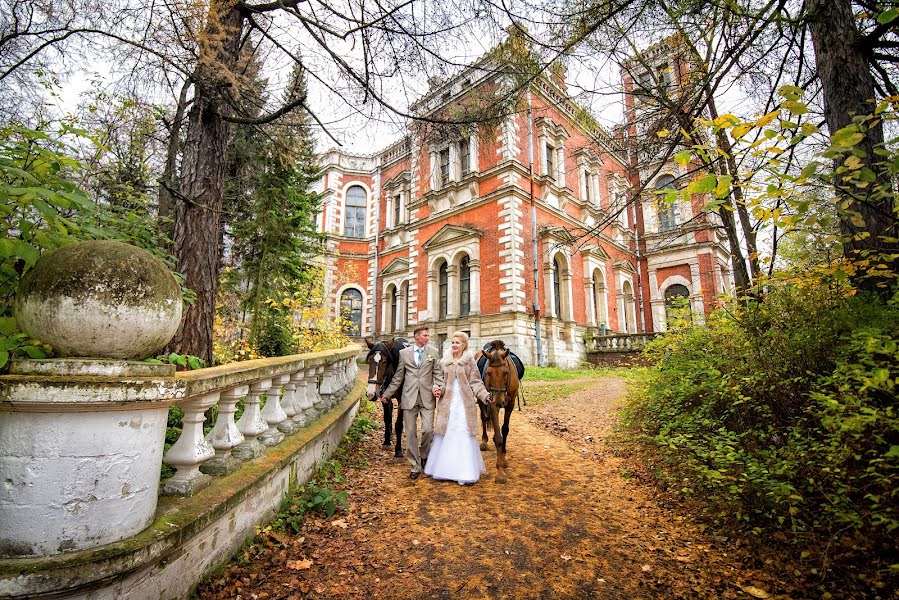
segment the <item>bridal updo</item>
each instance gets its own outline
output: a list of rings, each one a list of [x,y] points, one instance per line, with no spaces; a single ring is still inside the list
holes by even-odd
[[[460,356],[468,349],[468,340],[469,340],[468,336],[465,332],[461,331],[457,331],[452,334],[450,339],[455,338],[459,339],[462,345]]]

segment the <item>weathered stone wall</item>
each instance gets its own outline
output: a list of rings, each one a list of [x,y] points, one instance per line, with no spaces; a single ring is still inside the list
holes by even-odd
[[[364,383],[358,380],[351,392],[328,412],[277,446],[270,448],[265,456],[224,477],[218,477],[206,488],[188,498],[160,497],[154,522],[135,536],[98,548],[48,557],[0,560],[0,598],[63,598],[101,600],[127,597],[138,599],[153,598],[163,600],[185,598],[199,581],[238,550],[255,532],[256,527],[269,521],[276,513],[290,485],[307,481],[316,465],[330,457],[351,425],[364,389]]]

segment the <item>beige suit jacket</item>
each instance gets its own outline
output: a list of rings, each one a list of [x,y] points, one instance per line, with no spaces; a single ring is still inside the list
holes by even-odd
[[[443,384],[443,374],[436,348],[430,345],[426,346],[423,352],[421,365],[417,365],[414,352],[418,347],[414,344],[400,351],[397,370],[384,394],[384,398],[393,398],[402,384],[402,395],[400,409],[411,409],[417,404],[426,409],[434,409],[436,404],[433,389],[435,385],[442,388]]]

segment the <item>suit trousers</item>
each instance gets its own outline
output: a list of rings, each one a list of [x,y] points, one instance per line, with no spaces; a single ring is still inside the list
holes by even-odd
[[[434,426],[434,409],[425,408],[417,403],[412,409],[402,409],[406,443],[405,455],[412,467],[412,472],[423,472],[421,461],[422,457],[426,459],[430,450]],[[421,439],[419,443],[417,422],[420,414],[421,418]]]

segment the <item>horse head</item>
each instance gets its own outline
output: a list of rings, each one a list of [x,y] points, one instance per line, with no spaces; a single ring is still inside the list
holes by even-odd
[[[366,359],[369,367],[368,378],[368,385],[366,391],[366,397],[371,400],[377,392],[378,387],[383,383],[390,360],[388,344],[382,341],[381,342],[371,343],[366,340],[369,350]]]
[[[487,359],[483,380],[486,388],[492,397],[492,403],[498,406],[505,406],[511,383],[513,366],[507,361],[510,351],[501,340],[494,340],[484,347],[483,354]]]

